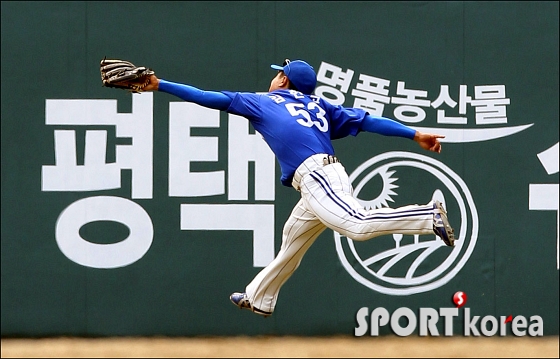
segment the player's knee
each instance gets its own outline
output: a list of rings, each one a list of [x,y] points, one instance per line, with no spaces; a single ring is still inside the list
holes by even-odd
[[[348,238],[355,241],[365,241],[372,238],[371,234],[369,233],[347,233],[346,236]]]

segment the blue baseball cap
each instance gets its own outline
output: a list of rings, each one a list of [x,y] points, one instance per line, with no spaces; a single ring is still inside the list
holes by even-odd
[[[301,92],[308,95],[312,94],[316,86],[317,81],[315,72],[312,66],[302,60],[297,60],[291,61],[287,58],[281,66],[272,64],[270,68],[284,72],[292,84]]]

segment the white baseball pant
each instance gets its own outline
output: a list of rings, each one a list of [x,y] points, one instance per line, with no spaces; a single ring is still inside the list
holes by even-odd
[[[246,293],[251,304],[262,311],[273,312],[275,307],[280,289],[298,267],[304,255],[315,240],[325,229],[329,228],[353,240],[364,241],[381,235],[392,234],[433,234],[433,202],[423,205],[410,205],[394,209],[385,208],[365,210],[352,195],[353,190],[343,165],[339,162],[325,165],[324,160],[328,155],[318,154],[310,157],[301,164],[296,171],[292,183],[293,187],[301,193],[301,198],[294,208],[283,229],[281,249],[274,260],[260,272],[246,287]]]

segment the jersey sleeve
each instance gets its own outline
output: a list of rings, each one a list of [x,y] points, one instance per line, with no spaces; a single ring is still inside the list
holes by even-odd
[[[210,91],[204,91],[192,86],[173,82],[160,79],[159,84],[159,91],[165,92],[178,97],[186,101],[192,102],[209,108],[224,110],[230,105],[232,99],[220,92]]]
[[[255,93],[243,92],[236,92],[222,91],[222,93],[232,99],[231,103],[226,110],[226,112],[242,116],[247,118],[252,121],[257,121],[261,116],[262,112],[260,104],[261,95]]]
[[[355,108],[348,108],[338,105],[332,105],[325,101],[323,105],[327,112],[330,120],[331,132],[331,139],[337,139],[346,137],[350,135],[355,136],[362,130],[362,122],[367,114],[363,109]]]
[[[375,133],[387,136],[394,136],[403,137],[411,139],[415,138],[416,130],[409,127],[396,121],[385,117],[375,116],[367,114],[362,122],[361,129],[364,131]]]

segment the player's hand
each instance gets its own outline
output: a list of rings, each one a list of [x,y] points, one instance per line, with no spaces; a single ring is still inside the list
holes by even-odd
[[[423,149],[439,153],[441,152],[441,144],[438,138],[443,138],[446,136],[435,134],[430,134],[424,133],[417,131],[415,135],[414,139]]]
[[[157,91],[159,87],[159,80],[155,75],[151,75],[149,78],[149,84],[144,87],[143,90],[144,91]]]

